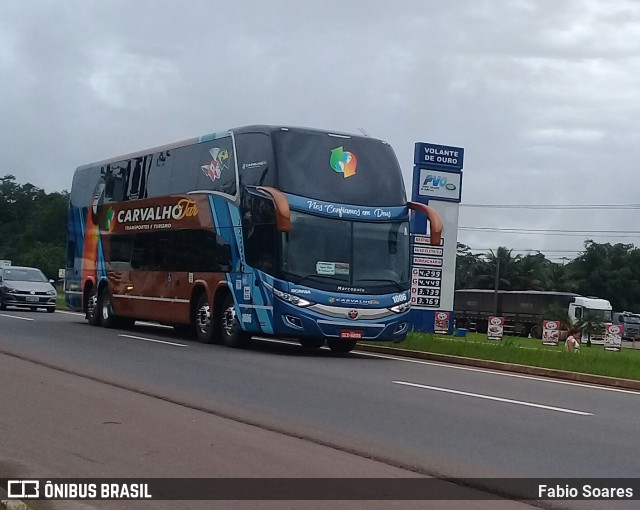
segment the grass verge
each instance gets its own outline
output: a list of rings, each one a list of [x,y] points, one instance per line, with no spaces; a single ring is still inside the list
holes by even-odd
[[[468,334],[466,338],[418,333],[410,333],[405,341],[399,344],[387,343],[378,343],[374,344],[398,348],[509,363],[621,378],[640,380],[640,352],[632,349],[623,349],[619,352],[605,351],[602,345],[582,346],[579,353],[565,352],[563,341],[556,347],[542,345],[541,340],[515,337],[506,337],[500,342],[487,340],[483,334]]]

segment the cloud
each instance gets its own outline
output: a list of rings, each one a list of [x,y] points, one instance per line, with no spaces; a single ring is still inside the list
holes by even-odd
[[[72,0],[66,2],[6,0],[0,3],[0,135],[3,142],[0,171],[51,190],[69,188],[74,167],[88,162],[226,128],[255,123],[299,125],[358,133],[359,127],[395,147],[409,190],[414,142],[424,141],[465,147],[464,201],[470,203],[558,203],[580,199],[585,203],[615,201],[638,202],[633,183],[640,139],[639,67],[640,5],[633,1],[511,1],[471,0],[398,3],[358,1],[297,2],[284,0],[231,2],[146,0],[105,2]],[[632,216],[544,215],[543,219],[526,212],[508,215],[487,209],[469,215],[462,209],[460,221],[491,225],[545,225],[593,227],[607,221],[632,221]],[[545,244],[580,246],[579,239],[548,239]],[[490,241],[510,244],[511,236],[495,235]]]

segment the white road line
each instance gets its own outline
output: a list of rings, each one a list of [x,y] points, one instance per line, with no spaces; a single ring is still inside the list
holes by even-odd
[[[455,390],[401,381],[391,381],[395,384],[448,393],[494,401],[519,405],[536,408],[584,416],[593,416],[593,413],[591,413],[563,408],[539,404],[528,402],[509,399]]]
[[[188,347],[188,345],[187,344],[183,344],[153,339],[141,337],[130,335],[123,334],[119,334],[117,335],[121,337],[133,339],[146,341],[164,344],[181,347]]]
[[[581,387],[591,389],[637,395],[640,395],[639,391],[602,386],[595,385],[586,383],[582,383],[544,377],[524,375],[496,370],[485,369],[444,363],[419,360],[389,355],[380,354],[354,350],[353,352],[363,356],[387,359],[396,361],[441,367],[450,369],[483,373],[514,378],[532,380],[549,383]]]
[[[74,312],[62,310],[57,310],[56,313],[66,314],[70,315],[81,316],[85,317],[85,314],[80,312]]]
[[[36,319],[23,317],[19,316],[15,316],[6,314],[0,314],[0,316],[4,317],[17,319],[29,321],[33,321]]]
[[[136,321],[136,324],[141,325],[155,327],[169,329],[173,329],[173,327],[168,325],[153,322],[141,321]]]

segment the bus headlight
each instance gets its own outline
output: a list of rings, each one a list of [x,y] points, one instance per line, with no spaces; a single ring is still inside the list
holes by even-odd
[[[279,298],[296,306],[302,307],[306,307],[311,305],[312,303],[307,300],[273,288],[273,292],[275,296]]]
[[[411,306],[410,301],[407,301],[407,302],[391,307],[388,308],[393,312],[398,314],[403,313],[409,310]]]

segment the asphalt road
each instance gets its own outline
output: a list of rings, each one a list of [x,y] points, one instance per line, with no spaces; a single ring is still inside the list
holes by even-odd
[[[10,310],[0,313],[0,352],[88,378],[162,399],[165,405],[179,404],[203,415],[227,418],[298,439],[377,461],[381,464],[418,474],[468,478],[509,477],[594,477],[619,478],[640,477],[639,393],[429,362],[355,353],[341,357],[326,350],[309,351],[286,343],[256,341],[250,349],[236,350],[214,345],[203,345],[162,328],[140,325],[128,330],[107,330],[89,326],[78,314],[59,312],[52,314]],[[312,462],[303,476],[326,476],[326,466],[314,472]],[[167,476],[181,476],[167,466]],[[227,476],[240,476],[236,470]]]

